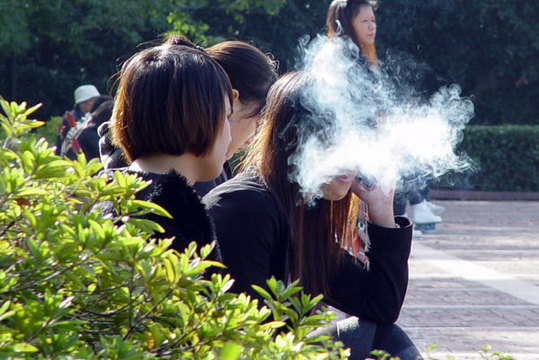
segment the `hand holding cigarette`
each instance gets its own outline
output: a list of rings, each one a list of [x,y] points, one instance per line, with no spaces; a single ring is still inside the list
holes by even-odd
[[[367,204],[369,221],[380,226],[394,228],[395,224],[393,209],[394,187],[392,187],[388,190],[385,190],[375,182],[370,188],[368,187],[369,183],[365,184],[356,177],[352,183],[350,190]]]

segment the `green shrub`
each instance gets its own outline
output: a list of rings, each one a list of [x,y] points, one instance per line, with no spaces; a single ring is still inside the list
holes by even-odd
[[[42,123],[26,119],[37,107],[26,109],[26,104],[8,103],[0,99],[4,114],[0,114],[0,142],[0,320],[0,358],[146,359],[154,358],[201,359],[343,359],[346,354],[341,344],[324,337],[306,338],[309,331],[328,322],[332,315],[324,312],[309,313],[321,298],[304,295],[296,284],[286,287],[280,282],[270,279],[265,296],[266,306],[261,307],[247,296],[228,293],[232,280],[227,276],[214,274],[209,281],[202,276],[209,267],[222,265],[205,259],[211,248],[196,249],[194,243],[181,254],[167,248],[171,240],[156,242],[150,238],[153,232],[162,230],[157,224],[136,216],[151,211],[167,216],[164,210],[150,203],[135,200],[134,194],[148,184],[135,176],[116,173],[110,182],[102,176],[91,177],[101,166],[95,159],[87,163],[82,155],[77,161],[66,160],[54,155],[46,140],[26,133]],[[118,216],[104,216],[93,206],[103,201],[113,201]]]
[[[465,128],[463,140],[458,149],[469,156],[476,163],[474,172],[468,171],[463,174],[450,174],[443,177],[434,187],[449,187],[468,190],[497,191],[539,191],[538,165],[539,161],[539,126],[505,125],[501,126],[469,126]]]
[[[44,137],[49,144],[55,144],[57,135],[60,125],[62,118],[61,116],[54,116],[47,120],[44,125],[34,130],[36,138]]]

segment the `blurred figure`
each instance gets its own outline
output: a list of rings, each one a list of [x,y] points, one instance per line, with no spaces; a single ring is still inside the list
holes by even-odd
[[[70,148],[72,147],[72,141],[76,131],[77,126],[82,120],[85,115],[91,111],[96,99],[101,95],[94,85],[89,84],[85,85],[82,85],[75,89],[74,94],[74,108],[70,111],[66,111],[60,125],[57,136],[55,154],[65,156]],[[78,147],[75,143],[75,152],[78,152]]]
[[[111,119],[112,111],[114,104],[112,97],[108,96],[102,96],[106,100],[98,104],[100,105],[87,116],[86,120],[82,122],[78,131],[74,138],[79,145],[87,160],[95,158],[99,158],[99,136],[97,130],[100,125]],[[95,106],[99,103],[96,101]],[[69,154],[67,154],[68,158]]]
[[[335,0],[329,6],[326,22],[327,32],[327,38],[341,37],[348,38],[354,42],[359,48],[360,58],[357,60],[372,69],[378,68],[378,61],[375,44],[376,31],[377,29],[374,11],[376,2],[367,0],[353,0],[349,1]]]
[[[429,192],[429,188],[427,184],[422,186],[411,184],[412,188],[407,191],[400,191],[395,194],[394,209],[395,214],[406,216],[406,206],[408,202],[412,211],[411,217],[415,225],[414,230],[414,237],[418,237],[422,236],[422,233],[431,233],[435,231],[435,224],[439,223],[443,220],[439,215],[444,211],[444,207],[430,202],[428,194]],[[411,186],[409,184],[405,186]]]

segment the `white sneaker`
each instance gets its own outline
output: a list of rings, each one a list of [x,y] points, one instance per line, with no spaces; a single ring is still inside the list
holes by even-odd
[[[444,206],[438,205],[433,203],[429,201],[427,203],[430,209],[435,215],[439,215],[444,212],[445,208]]]
[[[421,231],[419,230],[415,230],[417,229],[413,228],[412,237],[415,238],[419,238],[423,235]]]
[[[420,203],[411,206],[413,213],[413,219],[414,223],[419,224],[429,224],[438,223],[442,221],[441,217],[434,214],[431,210],[427,202],[425,200]]]

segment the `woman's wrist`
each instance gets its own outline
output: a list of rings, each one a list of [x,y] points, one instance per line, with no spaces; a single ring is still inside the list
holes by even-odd
[[[386,209],[379,211],[373,211],[369,208],[369,221],[379,226],[390,228],[396,228],[395,218],[394,220],[393,208],[390,209]]]

